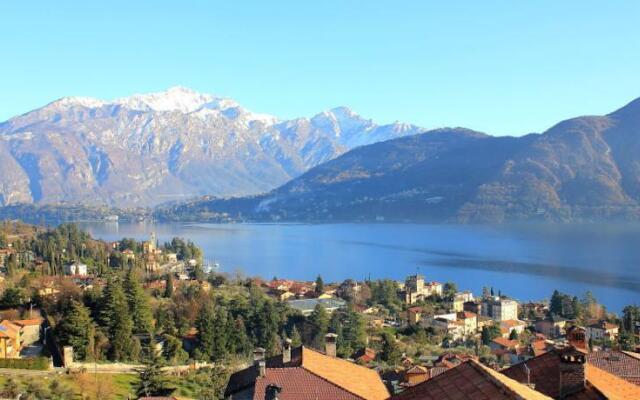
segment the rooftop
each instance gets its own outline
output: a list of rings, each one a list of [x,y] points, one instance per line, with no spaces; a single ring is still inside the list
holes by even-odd
[[[291,361],[284,364],[281,356],[272,357],[266,360],[266,372],[265,377],[260,377],[256,366],[249,367],[232,375],[227,386],[226,395],[232,394],[244,389],[255,386],[255,396],[264,395],[266,384],[275,383],[283,389],[279,396],[281,400],[292,399],[315,399],[319,398],[336,399],[349,398],[360,399],[383,400],[389,398],[389,393],[376,371],[336,357],[331,357],[317,351],[304,347],[298,347],[291,350]],[[338,389],[351,393],[351,397],[333,397]],[[287,392],[294,393],[293,398],[286,394]],[[299,384],[306,381],[304,385]]]
[[[528,380],[535,385],[536,390],[554,398],[558,398],[560,394],[560,355],[567,351],[577,351],[570,348],[565,349],[555,349],[522,363],[513,366],[501,372],[511,378],[524,383]],[[571,399],[623,399],[640,398],[640,388],[622,379],[591,364],[587,361],[585,368],[586,383],[584,389],[570,396]],[[527,367],[530,372],[527,378]]]
[[[441,373],[429,380],[412,387],[390,399],[401,400],[494,400],[515,399],[548,400],[548,397],[520,383],[486,367],[473,360],[469,360],[456,367]]]

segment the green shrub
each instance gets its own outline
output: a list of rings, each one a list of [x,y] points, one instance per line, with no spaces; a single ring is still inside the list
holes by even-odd
[[[0,368],[20,369],[41,370],[45,370],[49,369],[50,362],[48,358],[42,357],[37,358],[17,359],[0,359]]]

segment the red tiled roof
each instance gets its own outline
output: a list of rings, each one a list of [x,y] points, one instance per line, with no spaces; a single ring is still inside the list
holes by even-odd
[[[473,360],[469,360],[426,381],[410,388],[399,394],[391,397],[391,400],[492,400],[522,399],[541,400],[549,398],[531,389],[484,366]]]
[[[529,360],[506,369],[501,373],[522,383],[526,383],[528,378],[535,386],[536,390],[556,399],[559,395],[560,385],[560,354],[565,351],[577,351],[568,347],[567,349],[555,349]],[[582,400],[591,399],[613,399],[640,398],[640,388],[594,366],[587,362],[585,369],[585,376],[586,380],[585,389],[569,396],[568,399]],[[527,373],[524,364],[529,368],[529,379]],[[631,397],[627,396],[633,393]]]
[[[283,369],[282,374],[278,375],[278,381],[283,390],[280,394],[280,399],[285,399],[284,393],[290,390],[289,386],[293,387],[292,391],[297,393],[298,384],[293,375],[289,375],[288,371],[300,369],[321,379],[325,385],[311,385],[308,379],[305,391],[314,399],[342,399],[342,397],[332,397],[331,393],[324,395],[322,391],[330,389],[325,383],[330,383],[334,392],[333,386],[340,388],[344,391],[350,393],[358,399],[383,400],[388,399],[389,393],[376,371],[339,358],[327,356],[319,352],[303,347],[291,349],[291,361],[283,365],[282,356],[272,357],[266,360],[266,375],[269,376],[271,370]],[[264,395],[265,385],[261,393],[257,387],[260,379],[256,366],[252,366],[233,374],[230,378],[225,392],[227,396],[254,386],[256,395]],[[296,397],[305,400],[308,397]]]
[[[40,318],[33,318],[35,319],[15,320],[10,321],[14,324],[22,327],[27,326],[41,325],[44,319]]]
[[[312,373],[301,367],[295,367],[293,368],[270,368],[266,370],[265,377],[259,377],[256,379],[253,399],[257,400],[261,400],[265,398],[266,389],[268,385],[275,385],[283,389],[278,395],[278,399],[283,400],[309,400],[324,399],[347,400],[360,400],[362,398],[353,394],[346,390]]]
[[[457,318],[462,319],[466,319],[475,318],[478,316],[475,313],[467,311],[457,312]]]
[[[636,385],[640,385],[640,359],[621,351],[599,351],[590,353],[587,356],[587,362],[592,365],[596,366],[598,368],[621,378]]]
[[[492,340],[492,342],[496,343],[501,346],[507,348],[514,348],[518,346],[520,341],[507,339],[501,337],[497,337]]]

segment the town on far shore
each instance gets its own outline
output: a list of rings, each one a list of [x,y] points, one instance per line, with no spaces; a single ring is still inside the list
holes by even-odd
[[[539,301],[518,301],[516,293],[504,293],[488,284],[479,294],[457,287],[456,283],[430,281],[428,271],[397,281],[390,279],[348,279],[341,282],[324,282],[321,271],[313,281],[244,276],[241,272],[228,273],[206,265],[201,249],[186,238],[174,238],[162,244],[153,232],[143,241],[126,238],[112,242],[97,240],[71,223],[52,228],[6,221],[0,223],[0,398],[71,398],[94,399],[116,398],[279,399],[491,399],[640,398],[640,307],[630,304],[620,313],[608,312],[589,291],[579,295],[555,291]]]

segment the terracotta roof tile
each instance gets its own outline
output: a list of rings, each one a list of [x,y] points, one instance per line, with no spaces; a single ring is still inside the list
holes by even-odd
[[[628,399],[640,399],[640,387],[630,383],[614,375],[596,367],[588,364],[585,371],[587,381],[603,394],[609,399],[613,400],[617,399],[621,400]]]
[[[298,347],[291,350],[291,362],[283,364],[281,355],[272,357],[266,360],[267,377],[275,370],[282,369],[281,375],[273,375],[280,377],[278,381],[283,389],[281,396],[289,389],[290,385],[297,388],[297,381],[293,375],[286,380],[288,371],[300,369],[320,378],[324,381],[351,394],[359,399],[384,400],[389,397],[388,391],[377,372],[342,359],[327,356],[319,352],[303,347]],[[229,380],[225,394],[229,395],[254,385],[258,386],[259,377],[255,365],[233,374]],[[320,395],[319,393],[325,386],[314,387],[308,384],[307,391],[313,394],[319,399],[332,399],[335,397]],[[256,387],[256,395],[260,394],[264,397],[264,390],[261,394]],[[292,374],[300,374],[300,372],[292,372]]]
[[[295,367],[291,368],[273,368],[267,369],[265,376],[257,378],[253,398],[257,400],[261,400],[265,398],[265,393],[268,385],[276,385],[282,388],[282,390],[277,397],[281,400],[309,400],[324,399],[347,400],[360,400],[360,397],[312,373],[301,367]]]
[[[520,341],[507,339],[500,337],[496,337],[491,341],[497,344],[506,348],[514,348],[518,346]]]
[[[23,327],[26,326],[41,325],[44,319],[40,318],[33,318],[35,319],[16,320],[12,320],[11,322],[16,325]]]
[[[596,367],[610,373],[636,385],[640,385],[640,354],[637,358],[633,353],[618,351],[599,351],[590,353],[587,356],[587,362]]]
[[[529,381],[535,385],[536,390],[554,398],[559,397],[560,379],[560,355],[563,350],[554,349],[542,355],[504,370],[503,374],[520,382],[527,382],[527,374],[524,365],[529,368]],[[591,364],[588,354],[585,369],[586,382],[585,389],[566,398],[576,400],[599,399],[640,399],[640,388],[618,377]]]
[[[391,398],[395,400],[495,400],[517,399],[550,400],[548,397],[499,373],[488,368],[473,360],[469,360],[454,368],[448,370]]]
[[[389,392],[376,371],[369,369],[339,358],[329,357],[319,352],[303,347],[302,350],[302,367],[331,382],[365,399],[375,400],[376,399],[383,400],[389,398]]]

